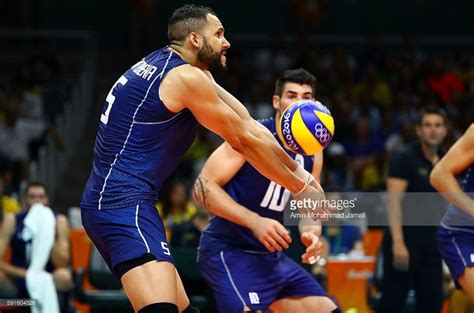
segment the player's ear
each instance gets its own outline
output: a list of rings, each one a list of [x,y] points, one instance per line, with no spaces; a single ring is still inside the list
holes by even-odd
[[[201,47],[201,43],[203,39],[202,40],[202,36],[195,32],[191,32],[189,35],[189,38],[191,43],[194,47],[199,48]]]
[[[280,109],[280,96],[276,95],[273,95],[272,100],[272,104],[274,109],[277,111]]]

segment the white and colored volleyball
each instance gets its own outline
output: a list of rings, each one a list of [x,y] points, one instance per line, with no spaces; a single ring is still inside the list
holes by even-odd
[[[277,134],[287,149],[297,154],[312,155],[322,151],[331,141],[334,134],[334,121],[329,110],[321,102],[310,100],[301,100],[292,104],[282,112],[277,129]]]

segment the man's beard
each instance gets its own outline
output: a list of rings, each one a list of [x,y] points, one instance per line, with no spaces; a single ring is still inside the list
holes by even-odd
[[[204,46],[198,51],[197,58],[199,62],[207,66],[208,70],[212,72],[216,72],[214,71],[220,72],[224,71],[226,69],[226,65],[222,63],[221,58],[221,53],[215,52],[212,48],[208,43],[206,39],[204,39]]]

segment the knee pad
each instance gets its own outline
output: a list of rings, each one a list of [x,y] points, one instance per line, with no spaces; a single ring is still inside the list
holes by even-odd
[[[344,313],[338,308],[337,308],[330,313]]]
[[[190,305],[181,313],[200,313],[200,310]]]
[[[154,303],[146,306],[139,310],[138,309],[138,313],[180,313],[176,304],[164,302],[159,302],[161,303]]]

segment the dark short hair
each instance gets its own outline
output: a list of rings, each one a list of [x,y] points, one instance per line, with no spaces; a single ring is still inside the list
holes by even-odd
[[[417,122],[417,126],[421,126],[423,119],[425,115],[433,114],[438,115],[442,117],[444,123],[446,124],[447,120],[447,116],[445,111],[441,108],[437,106],[431,105],[429,105],[421,108],[418,113]]]
[[[314,94],[316,85],[317,80],[316,77],[306,70],[302,68],[287,70],[280,75],[276,81],[274,95],[282,95],[284,84],[290,82],[300,84],[307,84],[311,86]]]
[[[216,15],[214,11],[209,7],[187,4],[175,10],[171,16],[168,23],[168,38],[170,42],[176,41],[180,42],[184,40],[188,34],[192,32],[201,30],[207,21],[207,14]]]
[[[26,187],[24,193],[25,197],[26,197],[30,189],[34,187],[40,187],[44,189],[47,196],[48,194],[49,196],[48,189],[45,184],[41,183],[42,182],[32,181],[34,182],[29,182]]]

